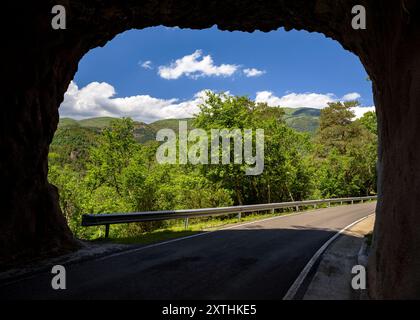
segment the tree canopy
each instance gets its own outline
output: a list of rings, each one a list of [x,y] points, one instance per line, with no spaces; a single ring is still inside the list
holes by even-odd
[[[111,121],[109,126],[94,130],[78,126],[59,128],[52,143],[49,158],[49,180],[58,187],[60,195],[60,205],[76,236],[89,239],[99,236],[100,228],[80,228],[81,215],[85,213],[103,213],[196,208],[303,200],[313,198],[370,195],[376,193],[376,164],[377,134],[375,113],[369,112],[359,119],[355,119],[352,109],[358,102],[332,103],[321,111],[320,126],[315,135],[296,131],[287,124],[282,107],[271,107],[266,104],[256,103],[247,97],[209,93],[192,123],[195,128],[200,128],[210,134],[211,129],[252,129],[255,140],[255,129],[264,129],[264,169],[260,175],[245,175],[248,164],[232,162],[228,164],[161,164],[156,161],[156,153],[160,143],[156,141],[140,143],[135,139],[135,126],[133,120],[126,118]],[[161,226],[164,222],[116,226],[115,232],[122,236],[145,231]]]

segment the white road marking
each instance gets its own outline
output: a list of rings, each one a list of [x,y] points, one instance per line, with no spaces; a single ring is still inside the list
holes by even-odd
[[[293,299],[297,293],[303,282],[314,265],[318,259],[324,252],[332,242],[336,240],[342,233],[356,224],[366,219],[375,214],[374,212],[367,216],[360,219],[350,224],[342,229],[333,236],[326,242],[324,244],[312,257],[301,272],[286,294],[283,298],[283,300],[293,300]]]
[[[208,235],[213,233],[245,226],[253,224],[258,223],[269,221],[281,218],[289,217],[293,216],[313,213],[322,210],[330,208],[320,208],[320,209],[298,212],[267,218],[253,221],[245,223],[237,224],[230,226],[218,229],[211,231],[205,231],[198,234],[182,237],[152,244],[137,248],[126,250],[113,254],[98,258],[92,260],[100,261],[126,254],[142,251],[147,249],[156,247],[180,241],[202,236]]]

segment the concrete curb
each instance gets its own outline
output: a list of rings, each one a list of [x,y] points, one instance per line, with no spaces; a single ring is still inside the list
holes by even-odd
[[[306,283],[305,285],[301,285],[295,292],[300,292],[299,295],[286,297],[290,299],[317,300],[364,300],[368,299],[367,290],[352,290],[350,285],[352,277],[351,271],[353,265],[361,265],[366,268],[368,260],[369,247],[365,236],[370,227],[373,214],[359,220],[346,228],[345,232],[343,232],[323,251],[321,255],[317,257],[317,265],[313,264],[312,271],[306,274],[305,279],[301,281],[301,284]],[[344,235],[348,237],[341,237]]]
[[[286,294],[283,298],[283,300],[292,300],[296,299],[298,292],[302,290],[302,286],[307,279],[309,274],[311,273],[317,263],[321,261],[322,257],[330,245],[334,243],[342,234],[352,227],[365,220],[371,217],[375,213],[372,213],[346,226],[329,239],[324,244],[313,256],[301,272]]]

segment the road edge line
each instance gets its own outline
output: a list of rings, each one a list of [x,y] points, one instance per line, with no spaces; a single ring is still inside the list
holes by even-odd
[[[281,300],[293,300],[301,286],[316,262],[331,244],[344,232],[348,229],[362,221],[370,217],[376,213],[374,212],[348,225],[339,231],[333,236],[323,244],[323,245],[312,257],[301,272],[294,282],[285,295]]]
[[[236,224],[234,224],[218,229],[206,231],[203,231],[197,234],[190,235],[154,243],[149,244],[136,248],[132,248],[100,257],[94,258],[92,260],[100,261],[126,254],[142,251],[147,249],[176,242],[189,239],[207,235],[215,233],[222,231],[236,228],[248,225],[264,222],[277,219],[306,214],[313,213],[319,210],[328,209],[330,208],[316,208],[318,209],[298,212],[294,212],[287,214],[280,215],[252,221]]]

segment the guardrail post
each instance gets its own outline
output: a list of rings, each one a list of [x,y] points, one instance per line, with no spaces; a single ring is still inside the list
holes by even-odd
[[[314,209],[317,209],[317,204],[314,204]]]
[[[239,212],[238,215],[238,220],[241,220],[241,212]]]
[[[272,214],[276,213],[275,212],[275,209],[271,209],[270,212]]]
[[[364,200],[362,198],[361,201],[362,205],[364,202]]]
[[[105,238],[107,239],[109,236],[110,225],[108,224],[106,224],[105,227]]]
[[[343,205],[343,201],[340,201],[340,205]]]
[[[351,204],[353,205],[354,204],[354,200],[351,200]]]
[[[328,202],[327,205],[328,209],[331,205],[331,202]]]
[[[297,212],[299,211],[299,206],[297,206],[295,207]]]
[[[187,230],[189,225],[189,219],[187,216],[184,221],[184,226],[185,230]]]

